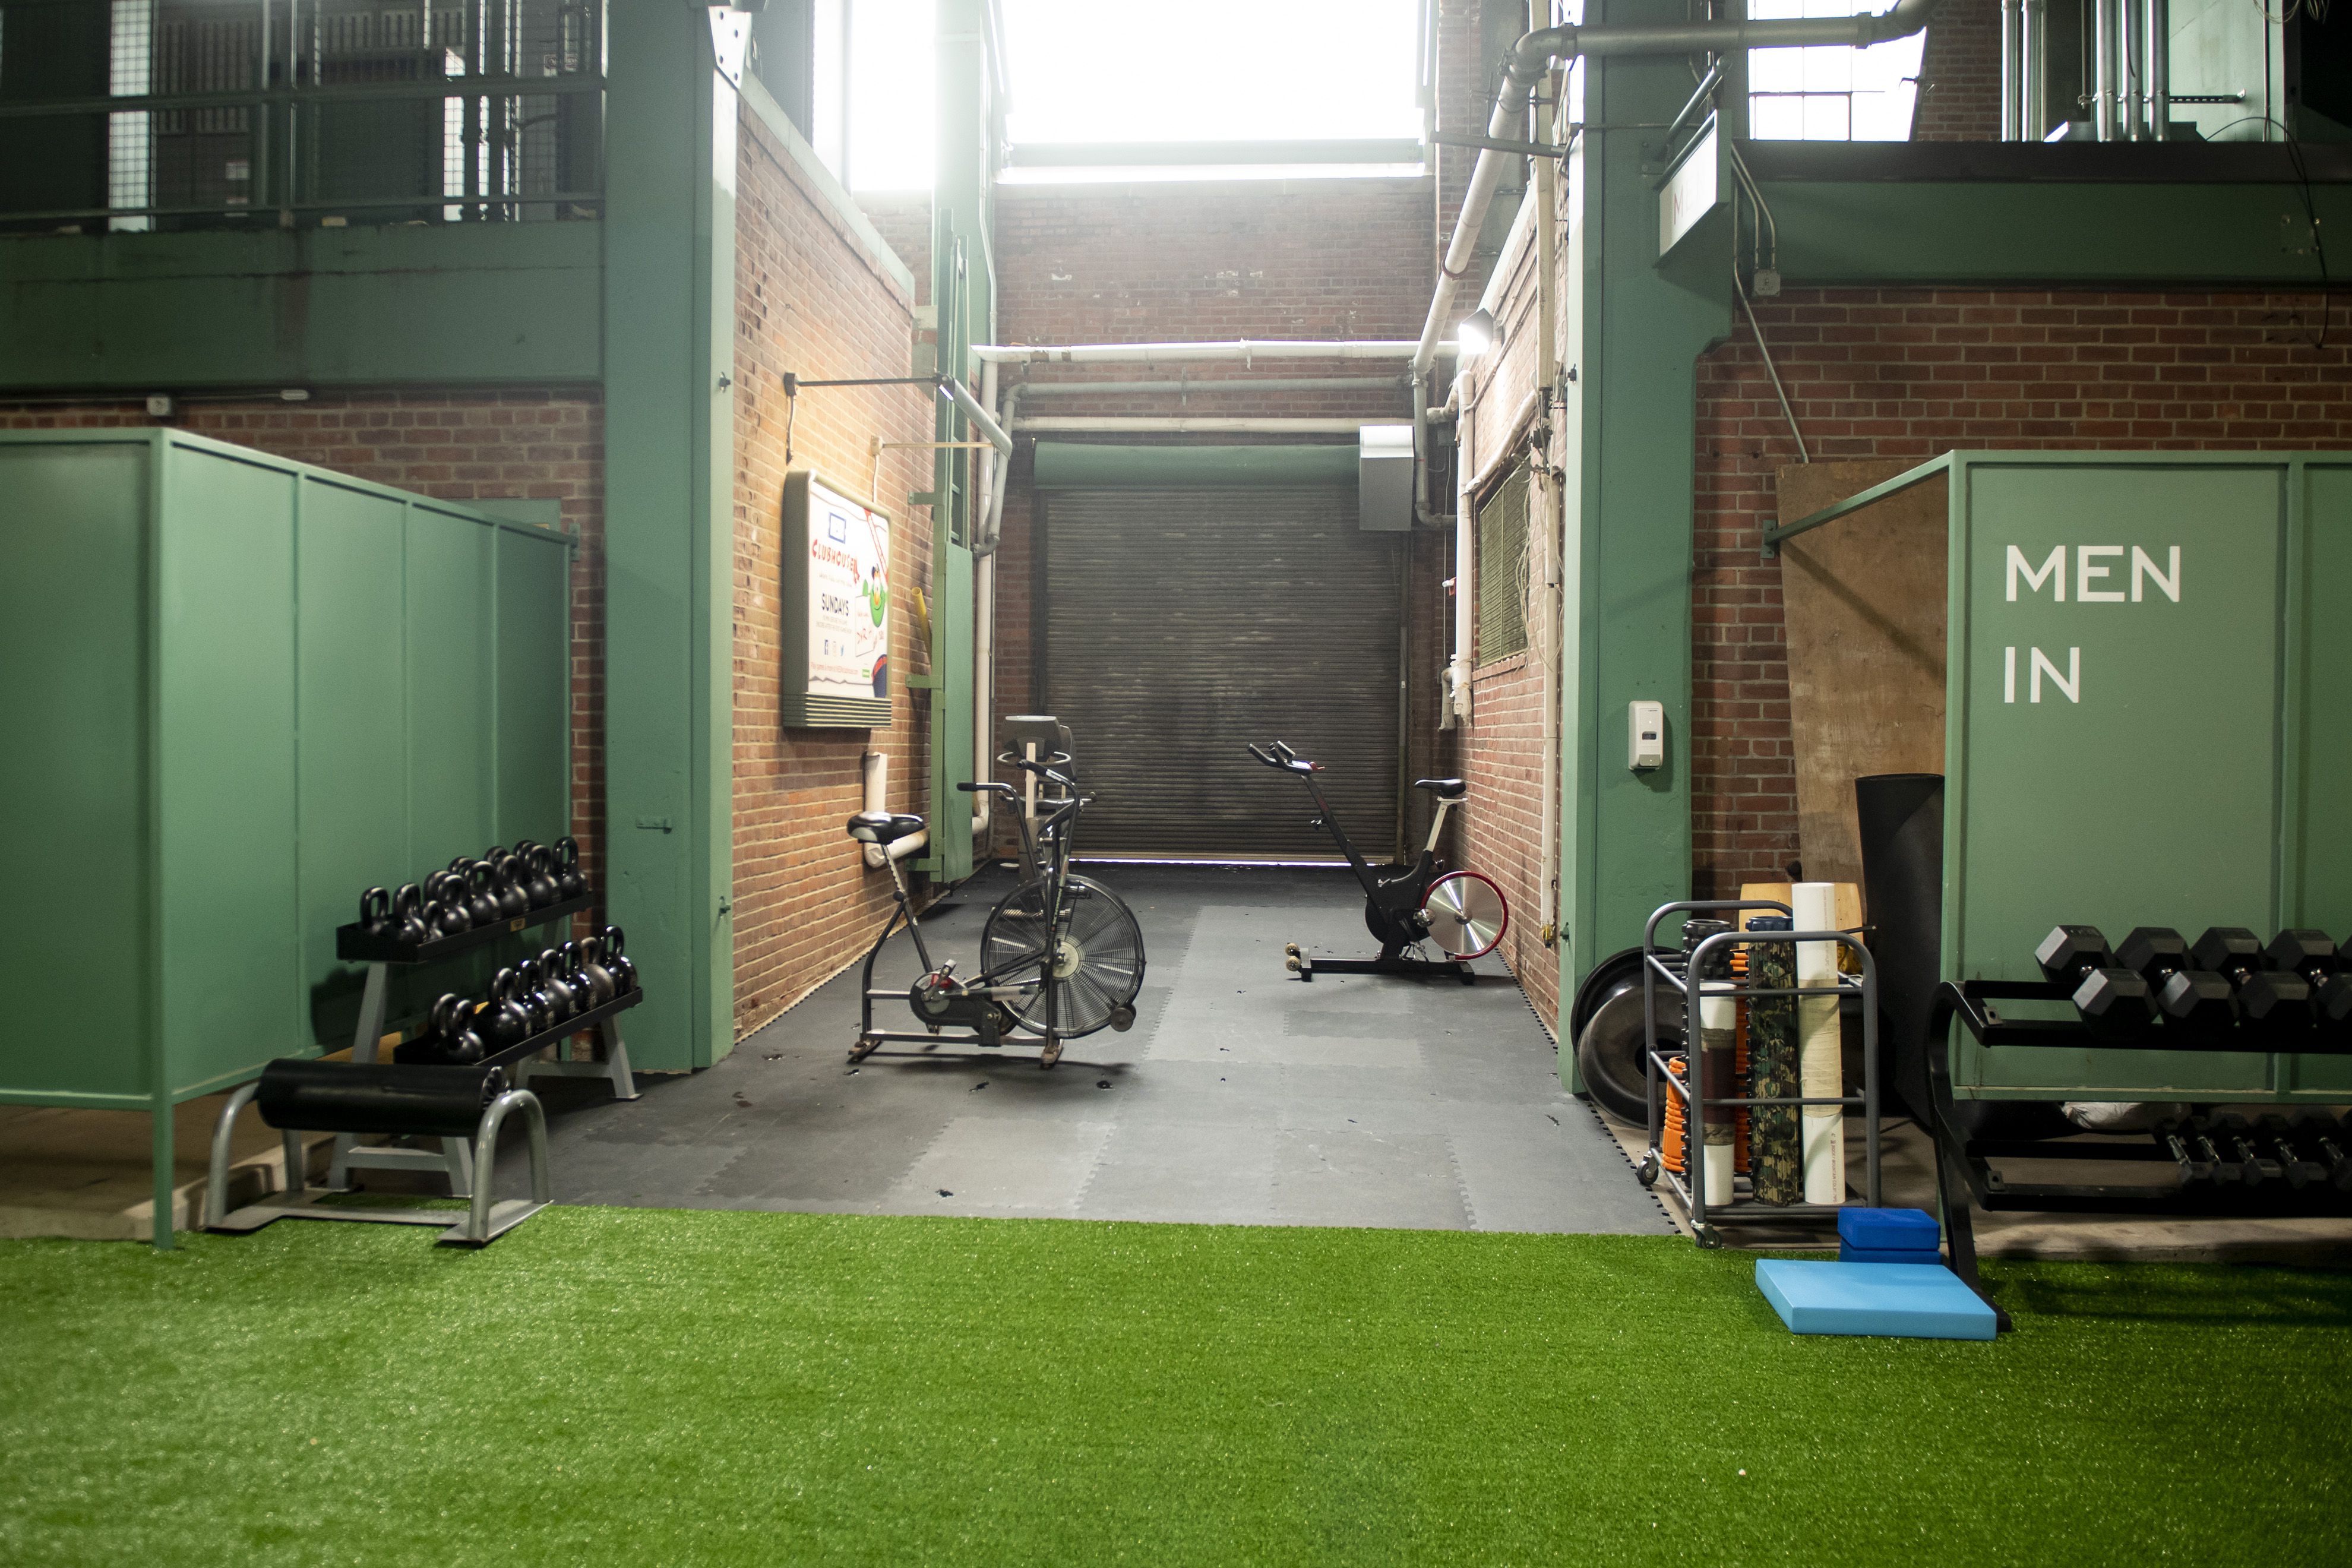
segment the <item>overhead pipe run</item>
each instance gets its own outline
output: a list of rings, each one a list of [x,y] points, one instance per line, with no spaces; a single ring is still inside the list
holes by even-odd
[[[1426,355],[1453,353],[1453,345],[1384,340],[1311,341],[1286,340],[1042,346],[979,345],[971,352],[984,363],[1153,363],[1199,360],[1326,359],[1423,360]]]
[[[1726,19],[1676,23],[1557,26],[1530,30],[1514,44],[1486,133],[1495,141],[1516,139],[1529,109],[1535,86],[1555,64],[1584,57],[1727,53],[1738,49],[1840,46],[1862,47],[1919,32],[1935,11],[1937,0],[1900,0],[1884,14],[1829,18]],[[1425,521],[1443,521],[1426,513],[1427,379],[1434,363],[1460,278],[1466,274],[1508,154],[1487,146],[1477,155],[1439,272],[1424,327],[1412,359],[1417,516]],[[1465,617],[1456,615],[1456,641],[1447,683],[1456,705],[1467,700],[1470,653]],[[1469,547],[1457,499],[1458,557]]]
[[[1092,431],[1177,433],[1225,433],[1248,432],[1308,434],[1356,434],[1363,425],[1380,421],[1364,417],[1167,416],[1032,416],[1016,419],[1015,429],[1031,433]]]

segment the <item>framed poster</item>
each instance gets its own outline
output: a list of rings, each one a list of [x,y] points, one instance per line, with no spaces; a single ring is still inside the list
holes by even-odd
[[[809,470],[788,473],[783,490],[781,650],[782,722],[795,728],[869,728],[887,726],[892,720],[888,653],[891,616],[890,518]]]

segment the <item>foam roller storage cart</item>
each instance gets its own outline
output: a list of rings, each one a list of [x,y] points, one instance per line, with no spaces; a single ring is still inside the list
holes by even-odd
[[[1719,1247],[1723,1224],[1835,1219],[1850,1199],[1843,1138],[1845,1112],[1860,1111],[1864,1142],[1864,1204],[1880,1205],[1878,984],[1869,952],[1853,933],[1829,929],[1711,929],[1686,953],[1659,947],[1657,928],[1670,917],[1768,910],[1796,925],[1786,903],[1750,900],[1684,901],[1661,906],[1649,919],[1643,933],[1644,1062],[1648,1093],[1648,1146],[1636,1170],[1643,1184],[1662,1188],[1684,1212],[1700,1246]],[[1858,1095],[1843,1094],[1839,1004],[1849,995],[1859,999],[1863,1016],[1863,1089]],[[1807,1060],[1802,1081],[1771,1079],[1761,1058],[1769,1047],[1794,1053],[1825,1029],[1829,1063]],[[1680,1001],[1683,1018],[1700,1020],[1679,1059],[1662,1021],[1661,997]],[[1744,1092],[1736,1077],[1734,1035],[1747,1032],[1756,1086],[1774,1092]],[[1855,973],[1841,973],[1833,959],[1841,948],[1854,956]],[[1748,1175],[1734,1169],[1738,1144],[1748,1143]],[[1760,1037],[1779,1019],[1787,1037],[1773,1042]],[[1824,889],[1816,916],[1826,928],[1827,883]],[[1743,1118],[1750,1129],[1743,1138],[1733,1131]]]
[[[467,847],[570,831],[570,540],[561,533],[171,429],[0,431],[0,880],[1,1101],[151,1112],[155,1243],[171,1245],[176,1197],[173,1107],[256,1079],[271,1059],[341,1050],[357,1027],[366,975],[337,954],[356,891]],[[421,1006],[394,989],[394,1020]]]

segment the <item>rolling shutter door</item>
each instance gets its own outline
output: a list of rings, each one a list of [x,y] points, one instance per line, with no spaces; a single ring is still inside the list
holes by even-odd
[[[1250,759],[1244,744],[1280,740],[1328,769],[1318,780],[1358,849],[1377,865],[1394,857],[1399,782],[1399,609],[1404,535],[1360,531],[1352,485],[1253,489],[1061,491],[1045,499],[1043,672],[1047,708],[1072,729],[1082,783],[1101,796],[1080,829],[1079,854],[1222,858],[1335,858],[1330,837],[1307,825],[1312,808],[1302,786]]]

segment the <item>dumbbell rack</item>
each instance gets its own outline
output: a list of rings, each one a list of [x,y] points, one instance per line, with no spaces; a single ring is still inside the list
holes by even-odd
[[[337,957],[346,963],[364,963],[368,968],[350,1058],[356,1063],[376,1063],[387,1016],[390,970],[438,963],[535,927],[546,925],[590,909],[595,900],[592,891],[457,933],[419,942],[396,942],[352,922],[337,929]],[[553,1030],[485,1058],[486,1063],[514,1064],[514,1085],[523,1089],[533,1077],[594,1077],[609,1081],[616,1100],[638,1098],[616,1016],[642,994],[637,990],[569,1020]],[[473,1147],[462,1138],[442,1138],[439,1151],[397,1144],[361,1144],[354,1134],[338,1133],[332,1145],[328,1188],[345,1189],[352,1169],[438,1170],[446,1174],[452,1196],[468,1196],[473,1184]],[[592,1028],[597,1033],[596,1056],[588,1061],[535,1059],[538,1052]]]
[[[1707,936],[1687,957],[1656,946],[1656,929],[1670,914],[1749,910],[1790,915],[1789,906],[1769,900],[1677,901],[1661,907],[1652,914],[1643,932],[1644,1058],[1648,1092],[1648,1145],[1638,1171],[1644,1186],[1663,1185],[1683,1208],[1698,1246],[1720,1247],[1722,1223],[1833,1219],[1844,1204],[1772,1205],[1736,1194],[1729,1209],[1709,1205],[1705,1196],[1705,1111],[1709,1107],[1795,1109],[1826,1104],[1862,1110],[1864,1144],[1864,1205],[1879,1207],[1881,1195],[1881,1140],[1878,1068],[1878,993],[1875,965],[1864,943],[1851,932],[1734,930]],[[1744,1004],[1765,998],[1859,997],[1863,1014],[1864,1089],[1857,1096],[1759,1098],[1711,1092],[1696,1036],[1701,995]],[[1768,943],[1835,942],[1858,956],[1859,973],[1827,985],[1769,988],[1740,981],[1695,980],[1716,952]],[[1668,1051],[1662,1048],[1658,1001],[1661,983],[1683,1001],[1688,1079],[1676,1078],[1668,1068]],[[1684,1115],[1684,1172],[1678,1173],[1664,1164],[1663,1121],[1666,1094],[1679,1101]],[[1680,970],[1669,960],[1683,958]]]
[[[2199,1033],[2159,1023],[2123,1038],[2102,1035],[2077,1017],[2004,1017],[1995,1004],[2011,1000],[2066,1005],[2074,989],[2067,983],[1970,980],[1940,984],[1928,1029],[1926,1057],[1937,1179],[1952,1270],[1981,1296],[1986,1296],[1978,1273],[1972,1210],[2248,1212],[2250,1205],[2236,1194],[2197,1185],[2199,1172],[2147,1133],[2078,1140],[2021,1142],[1971,1138],[1960,1131],[1945,1042],[1956,1019],[1983,1046],[2079,1050],[2108,1048],[2352,1056],[2352,1039],[2313,1032],[2309,1037],[2284,1041],[2279,1034],[2240,1026],[2222,1032]],[[2020,1182],[2004,1177],[1992,1163],[2004,1158],[2042,1161],[2164,1162],[2179,1166],[2179,1182],[2169,1187],[2158,1184]],[[2332,1191],[2292,1198],[2277,1213],[2352,1213],[2352,1202]]]

